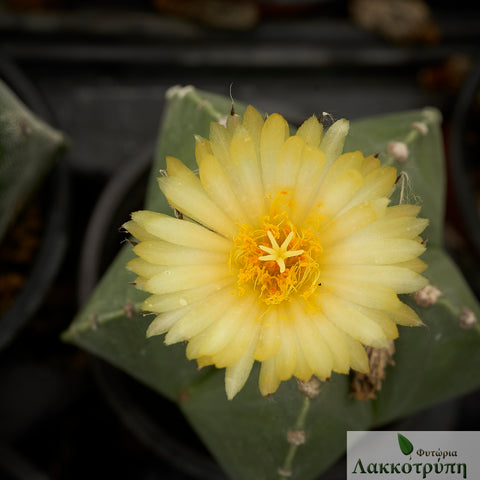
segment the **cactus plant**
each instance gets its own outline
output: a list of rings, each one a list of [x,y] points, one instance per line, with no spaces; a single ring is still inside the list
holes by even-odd
[[[63,134],[32,113],[6,84],[0,80],[0,242],[2,246],[2,262],[0,274],[0,350],[8,343],[26,322],[38,306],[56,272],[64,250],[65,241],[62,222],[65,204],[56,205],[58,198],[64,199],[66,190],[57,188],[52,192],[52,186],[57,187],[64,178],[64,166],[57,167],[53,175],[49,175],[48,187],[41,188],[57,160],[66,147],[66,140]],[[44,114],[48,114],[36,95],[34,89],[24,88],[28,84],[14,68],[7,67],[8,72],[15,72],[11,84]]]
[[[0,240],[4,236],[13,219],[34,189],[38,186],[57,158],[60,153],[65,147],[65,139],[63,135],[34,115],[17,97],[4,82],[0,80]]]
[[[439,112],[429,109],[380,116],[352,122],[344,151],[360,150],[365,154],[378,154],[383,164],[393,164],[400,173],[393,202],[415,201],[422,204],[422,216],[431,220],[427,229],[428,249],[423,258],[429,266],[424,275],[431,281],[427,289],[415,295],[404,295],[402,300],[413,308],[426,326],[413,329],[402,327],[399,339],[395,341],[395,353],[389,352],[382,364],[381,389],[361,399],[362,394],[352,395],[352,378],[334,373],[327,383],[284,381],[270,399],[263,397],[257,388],[258,366],[233,401],[226,398],[222,371],[209,367],[199,370],[194,362],[186,360],[183,345],[166,346],[161,337],[144,338],[151,319],[139,310],[147,294],[129,285],[135,277],[125,269],[125,264],[134,257],[131,246],[125,246],[105,274],[89,301],[62,337],[109,361],[177,404],[231,479],[313,479],[342,455],[345,449],[345,431],[375,428],[438,402],[472,390],[480,385],[480,378],[472,374],[480,365],[480,330],[474,321],[480,310],[464,278],[443,249],[444,179],[443,152]],[[219,122],[231,109],[230,100],[187,87],[169,90],[168,102],[147,193],[146,209],[172,214],[172,209],[158,189],[156,178],[165,165],[166,155],[175,155],[195,170],[194,135],[207,136],[211,121]],[[245,107],[235,104],[236,111],[242,113]]]

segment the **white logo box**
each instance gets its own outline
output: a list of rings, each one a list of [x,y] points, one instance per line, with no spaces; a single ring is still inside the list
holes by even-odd
[[[461,479],[480,480],[480,432],[468,431],[347,431],[347,480],[367,480],[371,479],[382,480],[392,479],[411,480],[444,480]]]

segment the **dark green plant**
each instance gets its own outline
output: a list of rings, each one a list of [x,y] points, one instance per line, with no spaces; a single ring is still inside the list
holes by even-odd
[[[4,82],[0,80],[0,240],[2,239],[13,220],[34,190],[41,182],[65,147],[65,139],[63,135],[40,119],[23,104]]]

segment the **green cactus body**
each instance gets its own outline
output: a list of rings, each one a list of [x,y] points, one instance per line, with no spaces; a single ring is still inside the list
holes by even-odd
[[[382,162],[393,164],[402,173],[394,202],[421,198],[422,216],[431,220],[425,234],[429,238],[428,249],[423,258],[430,268],[424,274],[442,294],[431,306],[418,306],[410,294],[401,299],[415,310],[426,326],[417,328],[400,327],[400,337],[395,342],[394,365],[388,365],[381,390],[376,392],[375,399],[360,401],[350,396],[349,376],[335,374],[312,396],[293,380],[283,382],[271,398],[262,397],[257,387],[258,365],[238,395],[230,402],[226,397],[222,371],[210,367],[199,370],[195,363],[186,359],[183,345],[166,346],[161,336],[144,338],[150,319],[143,316],[140,307],[147,294],[129,285],[133,278],[124,266],[134,256],[130,246],[125,246],[104,276],[88,303],[75,319],[63,338],[105,359],[177,404],[229,477],[236,480],[290,478],[296,480],[314,479],[345,453],[345,431],[371,429],[478,387],[480,378],[472,373],[480,368],[480,336],[477,326],[467,330],[460,328],[459,317],[464,306],[479,316],[478,306],[465,280],[443,249],[444,179],[443,151],[438,112],[430,109],[375,117],[352,122],[344,151],[361,150],[365,155],[379,153]],[[154,164],[148,186],[146,208],[158,212],[171,213],[171,208],[158,190],[156,178],[159,170],[165,169],[165,156],[173,155],[183,160],[189,168],[195,169],[194,135],[208,136],[210,121],[218,121],[231,110],[231,100],[192,89],[176,87],[170,91]],[[392,141],[403,143],[401,158]],[[242,105],[234,105],[238,113],[244,112]]]
[[[0,239],[2,239],[7,229],[26,200],[43,179],[65,147],[65,139],[61,133],[48,125],[29,111],[10,89],[0,80]]]

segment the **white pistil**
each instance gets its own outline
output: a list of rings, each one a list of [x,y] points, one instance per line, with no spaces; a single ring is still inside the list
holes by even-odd
[[[258,260],[267,261],[275,261],[278,265],[280,269],[280,273],[284,272],[286,268],[285,259],[288,258],[300,255],[305,252],[302,250],[294,250],[288,251],[288,247],[294,235],[293,231],[288,234],[281,246],[279,246],[271,231],[268,231],[267,234],[272,246],[268,247],[263,245],[259,245],[258,247],[270,255],[260,256]]]

